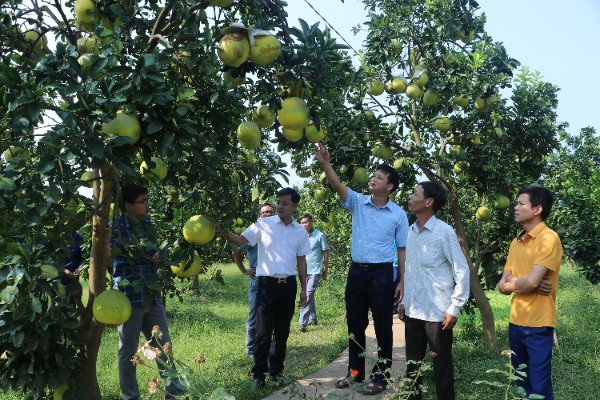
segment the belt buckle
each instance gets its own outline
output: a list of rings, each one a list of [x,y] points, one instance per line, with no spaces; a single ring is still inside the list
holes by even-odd
[[[277,279],[276,283],[278,284],[282,284],[286,283],[287,278],[275,278]]]
[[[358,268],[364,271],[368,271],[369,270],[369,266],[366,264],[361,264],[363,263],[357,265],[360,267]]]

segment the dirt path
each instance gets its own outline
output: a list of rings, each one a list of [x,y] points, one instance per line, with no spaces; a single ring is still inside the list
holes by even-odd
[[[341,390],[335,388],[335,382],[346,375],[348,360],[348,350],[346,349],[338,358],[328,365],[316,372],[298,381],[293,385],[284,388],[265,398],[267,400],[310,399],[323,398],[329,394],[332,394],[341,399],[345,398],[357,400],[368,399],[381,399],[385,398],[385,392],[376,396],[366,396],[350,389]],[[393,333],[394,331],[394,343],[392,361],[393,379],[404,373],[406,368],[405,355],[404,324],[398,318],[394,318]],[[377,357],[376,352],[377,347],[375,337],[372,321],[366,331],[367,337],[367,341],[366,348],[371,351],[373,360]],[[372,363],[367,360],[367,364],[366,371],[370,371]]]

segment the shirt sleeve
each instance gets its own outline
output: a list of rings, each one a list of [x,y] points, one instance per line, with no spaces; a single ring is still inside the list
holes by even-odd
[[[448,226],[444,243],[444,252],[451,265],[455,284],[454,291],[451,298],[451,304],[446,312],[458,318],[460,310],[468,300],[470,291],[470,270],[466,259],[458,241],[456,233]]]
[[[255,222],[246,229],[241,235],[242,236],[248,240],[248,244],[251,246],[255,246],[258,242],[260,238],[260,235],[261,231],[258,222]]]
[[[321,247],[323,251],[325,251],[329,249],[327,237],[323,234],[321,236]]]
[[[409,226],[407,217],[405,213],[401,211],[401,215],[398,219],[396,226],[396,233],[395,242],[397,248],[405,248],[407,240]]]
[[[345,201],[341,200],[342,199],[339,200],[341,205],[345,208],[351,213],[353,212],[356,207],[357,203],[358,205],[358,200],[359,194],[355,192],[351,189],[347,187],[348,190],[347,197]]]
[[[308,234],[304,230],[304,234],[299,244],[296,256],[305,256],[311,253],[310,241],[309,240]]]
[[[505,269],[509,270],[514,271],[513,260],[512,254],[514,254],[513,250],[514,246],[517,244],[517,240],[518,239],[514,238],[509,247],[508,253],[505,265]]]
[[[552,271],[556,271],[560,265],[563,253],[562,245],[557,234],[546,234],[541,239],[537,247],[534,261],[534,265],[540,265]]]

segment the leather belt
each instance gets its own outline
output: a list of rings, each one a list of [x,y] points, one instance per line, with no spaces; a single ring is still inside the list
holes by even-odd
[[[392,262],[376,263],[360,263],[352,262],[352,267],[363,271],[375,270],[385,268],[390,268],[394,265],[393,264]]]
[[[296,275],[289,275],[291,276],[283,277],[258,276],[259,279],[263,279],[271,283],[282,284],[284,284],[296,279]]]

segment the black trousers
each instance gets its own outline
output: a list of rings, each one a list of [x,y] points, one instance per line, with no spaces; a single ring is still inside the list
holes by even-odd
[[[392,361],[393,335],[392,329],[393,317],[391,311],[393,304],[393,270],[390,263],[389,267],[365,270],[358,268],[351,267],[348,274],[345,295],[346,311],[349,339],[349,374],[353,369],[359,373],[354,379],[359,382],[365,378],[365,358],[361,355],[365,352],[366,340],[365,330],[369,324],[368,312],[371,308],[378,348],[378,361],[371,370],[371,379],[380,384],[386,384],[389,377]]]
[[[406,315],[405,320],[406,356],[407,360],[407,377],[412,379],[411,374],[418,370],[419,365],[408,361],[413,361],[420,362],[426,357],[426,350],[428,343],[431,351],[436,354],[433,357],[433,366],[437,397],[438,399],[451,400],[455,400],[454,383],[454,376],[452,354],[453,330],[442,330],[442,322],[430,322],[411,318]],[[410,398],[413,399],[421,399],[420,393]],[[417,383],[421,384],[420,377]]]
[[[256,342],[254,357],[254,364],[252,371],[254,378],[263,379],[267,372],[272,376],[278,375],[283,371],[286,352],[287,341],[290,331],[290,324],[294,313],[297,287],[296,276],[290,276],[284,281],[268,277],[258,277],[256,304],[257,311]],[[270,352],[272,338],[274,341],[274,345]]]

